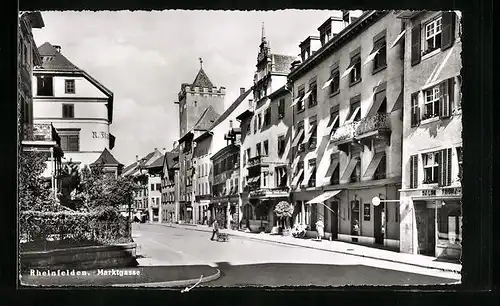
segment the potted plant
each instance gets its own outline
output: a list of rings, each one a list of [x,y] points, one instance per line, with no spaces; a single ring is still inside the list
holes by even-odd
[[[288,222],[289,218],[291,218],[293,214],[293,206],[289,203],[285,201],[280,201],[276,206],[274,210],[275,215],[277,216],[280,222],[282,229],[282,233],[285,237],[289,235],[289,229]]]

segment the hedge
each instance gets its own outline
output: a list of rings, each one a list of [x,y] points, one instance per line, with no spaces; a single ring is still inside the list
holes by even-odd
[[[20,214],[20,230],[21,238],[27,242],[36,241],[61,240],[69,239],[79,241],[95,241],[106,244],[130,239],[130,231],[129,222],[126,218],[120,217],[113,218],[108,215],[103,215],[102,211],[94,213],[84,213],[63,211],[59,212],[23,211]]]

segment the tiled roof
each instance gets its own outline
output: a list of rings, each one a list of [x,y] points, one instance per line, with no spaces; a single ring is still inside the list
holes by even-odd
[[[202,68],[201,67],[192,85],[193,86],[195,86],[205,88],[212,88],[214,87],[212,83]]]
[[[53,46],[48,42],[46,42],[37,49],[42,57],[50,57],[46,60],[43,60],[42,67],[46,69],[69,70],[78,71],[82,70],[76,66],[72,63]]]
[[[93,164],[112,165],[124,165],[122,164],[116,160],[116,158],[105,148],[101,155],[99,157]]]
[[[171,168],[174,166],[175,162],[174,163],[174,158],[177,154],[179,154],[172,151],[170,152],[166,152],[165,157],[167,164],[168,167]]]
[[[209,127],[209,131],[216,127],[216,126],[227,118],[230,114],[234,112],[234,111],[245,99],[252,91],[252,89],[249,89],[241,95],[225,110],[223,114],[219,116],[217,120]]]
[[[274,54],[272,54],[272,62],[273,62],[275,66],[274,71],[277,72],[281,72],[288,73],[290,72],[291,64],[295,59],[297,57],[293,56]]]
[[[220,116],[211,105],[209,105],[193,128],[193,130],[208,130],[213,124],[213,123],[217,121]]]
[[[134,169],[136,165],[136,162],[133,163],[125,167],[124,168],[122,172],[122,175],[128,175],[128,173],[126,173]]]
[[[164,160],[165,156],[163,155],[162,155],[154,161],[149,165],[148,164],[147,168],[155,168],[162,167],[163,165]]]

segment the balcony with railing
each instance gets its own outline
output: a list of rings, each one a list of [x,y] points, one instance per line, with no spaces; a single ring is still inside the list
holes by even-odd
[[[345,124],[341,126],[334,131],[336,132],[332,134],[330,141],[335,144],[339,144],[346,143],[353,141],[356,135],[356,133],[358,126],[360,122],[356,121],[357,122],[352,122]]]
[[[249,168],[261,166],[269,166],[270,161],[269,156],[265,155],[258,155],[260,156],[256,156],[249,159],[247,163],[247,168]]]
[[[51,124],[41,123],[31,125],[25,124],[23,127],[23,140],[30,141],[49,141],[59,142],[59,137],[57,132]]]
[[[369,117],[367,117],[362,119],[359,123],[356,130],[356,138],[360,139],[364,138],[368,138],[387,135],[391,131],[390,126],[390,122],[389,122],[387,114],[383,113],[378,113],[374,115]]]

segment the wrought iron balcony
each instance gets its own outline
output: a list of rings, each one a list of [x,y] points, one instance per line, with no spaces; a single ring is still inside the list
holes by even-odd
[[[345,124],[336,129],[334,134],[331,137],[331,142],[336,143],[346,142],[355,138],[357,128],[360,122],[356,121],[357,122],[353,122],[346,124]]]
[[[29,125],[25,124],[23,127],[23,134],[24,140],[35,141],[57,141],[57,137],[58,137],[57,133],[51,124],[37,124]]]
[[[356,136],[361,136],[372,132],[383,131],[390,131],[390,126],[387,114],[383,113],[378,113],[374,115],[369,117],[367,117],[362,119],[357,127],[356,132]]]
[[[268,156],[266,155],[258,155],[260,156],[256,156],[249,159],[247,163],[247,168],[258,166],[264,166],[268,165],[270,161]]]

